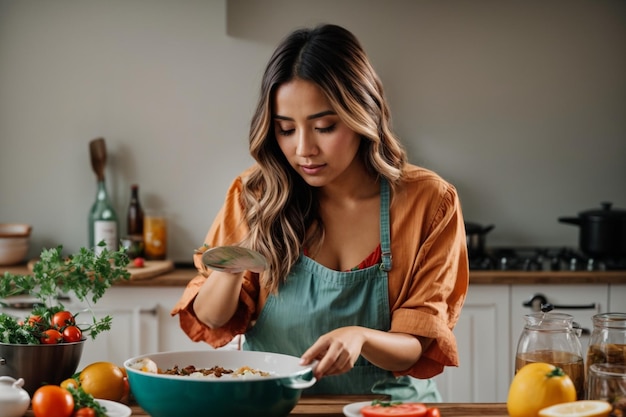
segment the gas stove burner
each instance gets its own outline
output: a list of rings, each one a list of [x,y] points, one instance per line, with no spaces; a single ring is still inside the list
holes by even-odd
[[[470,257],[470,270],[529,271],[591,271],[626,270],[626,258],[596,258],[588,256],[573,248],[537,247],[498,247],[488,250],[480,256]]]

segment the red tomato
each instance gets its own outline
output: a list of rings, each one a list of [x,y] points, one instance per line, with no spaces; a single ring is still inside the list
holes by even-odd
[[[39,341],[43,344],[55,344],[59,343],[63,341],[63,337],[62,335],[58,330],[54,329],[49,329],[45,331],[44,331],[42,336]]]
[[[407,417],[422,417],[426,416],[427,408],[423,403],[400,403],[396,404],[392,403],[388,404],[383,403],[383,404],[370,405],[363,407],[360,411],[363,417],[382,417],[386,416]]]
[[[52,326],[60,329],[66,326],[75,324],[75,320],[73,315],[68,311],[59,311],[52,316],[51,323]]]
[[[33,316],[29,316],[27,321],[28,325],[33,326],[35,326],[41,323],[42,323],[42,317],[38,315],[31,315]]]
[[[65,328],[62,333],[63,339],[64,342],[68,342],[68,343],[81,341],[82,335],[82,331],[77,326],[71,325],[66,327]]]
[[[74,406],[74,400],[72,394],[67,390],[56,385],[46,385],[37,389],[33,395],[31,402],[32,410],[35,416],[36,417],[72,417]]]
[[[426,417],[441,417],[441,415],[440,410],[436,407],[431,407],[427,409]]]
[[[144,259],[142,257],[138,257],[133,260],[134,267],[144,267],[145,263]]]
[[[83,407],[74,412],[73,416],[71,417],[96,417],[96,412],[93,408],[87,407]]]

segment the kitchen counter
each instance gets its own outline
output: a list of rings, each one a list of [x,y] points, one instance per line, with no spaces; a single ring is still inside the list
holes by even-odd
[[[529,272],[523,271],[472,271],[470,273],[470,284],[626,284],[626,271],[533,271]],[[198,273],[193,267],[178,267],[173,270],[153,278],[127,281],[116,284],[117,285],[140,286],[184,286]],[[29,270],[26,264],[22,265],[0,267],[0,271],[7,271],[14,274],[28,274]]]
[[[355,402],[368,401],[368,397],[358,396],[314,396],[310,397],[303,397],[288,416],[295,417],[340,417],[344,416],[342,410],[345,405]],[[509,417],[506,408],[506,404],[502,403],[438,403],[430,405],[436,406],[440,409],[442,417],[481,417],[485,416],[500,417]],[[131,406],[132,416],[141,416],[146,417],[149,415],[137,405]],[[23,417],[35,417],[30,409]]]

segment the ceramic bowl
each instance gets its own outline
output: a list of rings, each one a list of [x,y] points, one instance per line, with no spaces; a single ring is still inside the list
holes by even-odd
[[[17,223],[0,223],[0,238],[15,237],[29,237],[33,226],[27,224]]]
[[[25,260],[27,254],[29,249],[29,239],[32,228],[29,224],[11,223],[2,223],[0,226],[0,266],[5,266],[18,264]]]
[[[302,390],[316,383],[311,366],[299,366],[300,359],[292,356],[272,353],[232,350],[210,350],[208,351],[183,351],[148,354],[125,360],[124,365],[128,376],[131,392],[138,404],[152,417],[184,416],[205,417],[250,417],[254,416],[277,417],[288,416],[299,400]],[[143,371],[135,366],[147,358],[153,360],[159,369],[164,370],[192,365],[198,368],[209,368],[216,366],[235,370],[244,366],[268,372],[270,376],[256,376],[234,377],[227,375],[217,378],[170,375]]]

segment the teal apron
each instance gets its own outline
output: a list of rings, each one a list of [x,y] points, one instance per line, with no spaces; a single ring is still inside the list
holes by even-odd
[[[391,268],[389,213],[390,195],[388,182],[381,180],[380,220],[382,263],[364,269],[352,271],[335,271],[324,266],[303,255],[299,259],[277,293],[270,295],[255,325],[246,333],[243,349],[287,354],[299,357],[322,335],[340,327],[349,326],[360,326],[385,331],[390,330],[390,313],[387,280],[387,273]],[[308,394],[381,394],[390,395],[392,400],[404,400],[428,402],[440,402],[441,398],[433,380],[418,379],[407,376],[396,377],[390,372],[377,367],[360,355],[353,368],[348,373],[324,377],[303,393]]]

